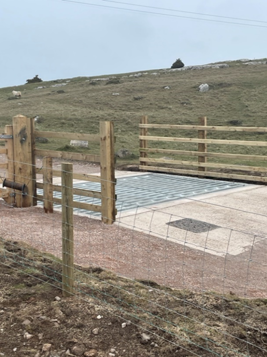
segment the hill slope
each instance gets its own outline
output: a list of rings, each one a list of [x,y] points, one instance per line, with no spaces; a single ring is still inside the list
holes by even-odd
[[[67,131],[98,133],[99,120],[110,120],[114,121],[117,139],[116,150],[123,147],[131,150],[137,157],[138,153],[138,123],[142,115],[148,115],[149,123],[190,124],[196,124],[199,116],[207,116],[209,125],[221,125],[266,126],[267,101],[266,97],[267,83],[267,66],[265,60],[253,65],[246,64],[242,61],[226,62],[230,67],[220,68],[208,68],[181,70],[160,70],[104,77],[83,77],[24,85],[0,89],[0,127],[11,123],[11,119],[14,115],[21,114],[31,117],[38,115],[42,120],[37,125],[38,130]],[[68,142],[51,140],[46,144],[39,144],[42,148],[53,149],[62,149]],[[13,89],[22,91],[22,98],[14,100],[9,100]],[[198,92],[198,86],[202,83],[209,83],[210,91],[203,93]],[[260,135],[261,141],[266,135]],[[91,149],[95,148],[89,145]]]

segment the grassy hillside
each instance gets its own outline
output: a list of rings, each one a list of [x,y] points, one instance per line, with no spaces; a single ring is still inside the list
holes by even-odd
[[[117,140],[115,149],[126,148],[133,152],[137,161],[138,154],[139,134],[138,123],[142,115],[148,115],[149,123],[188,124],[196,124],[199,116],[208,116],[208,125],[266,126],[267,118],[267,64],[246,65],[241,61],[229,62],[228,68],[175,71],[158,70],[143,72],[139,76],[135,76],[131,73],[104,77],[83,77],[10,87],[0,89],[0,127],[11,123],[11,118],[18,113],[31,117],[38,115],[43,119],[37,125],[37,129],[53,131],[71,131],[87,133],[97,133],[99,128],[99,120],[110,120],[114,121]],[[267,134],[229,134],[221,132],[208,134],[210,138],[232,138],[252,140],[257,138],[261,140],[267,140]],[[68,141],[52,140],[45,144],[38,144],[40,148],[55,149],[63,149]],[[167,135],[192,136],[193,133],[157,131],[157,135],[163,134]],[[171,144],[155,143],[154,146],[178,148],[185,148],[185,144]],[[209,92],[199,93],[198,86],[202,83],[208,83],[211,88]],[[21,90],[22,98],[13,100],[9,99],[12,95],[12,90]],[[265,149],[247,148],[248,153],[264,152]],[[225,151],[230,148],[221,146],[220,148],[212,147],[213,151],[217,150]],[[245,150],[238,147],[231,147],[234,152]],[[96,151],[95,147],[89,144],[90,149]],[[167,85],[171,89],[163,89]]]

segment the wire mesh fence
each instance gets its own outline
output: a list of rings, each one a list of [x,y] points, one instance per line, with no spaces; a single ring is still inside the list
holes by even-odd
[[[0,302],[0,333],[3,338],[0,347],[1,355],[12,356],[16,353],[22,356],[67,356],[71,355],[90,356],[261,356],[267,355],[266,258],[266,222],[267,212],[265,206],[267,191],[265,186],[242,185],[208,193],[177,198],[140,207],[140,200],[136,200],[136,206],[129,205],[127,194],[117,197],[117,216],[114,225],[105,225],[95,213],[75,211],[72,222],[63,214],[64,209],[71,209],[71,197],[66,205],[59,210],[55,204],[54,213],[46,215],[41,205],[25,208],[15,208],[1,199],[0,262],[1,287]],[[73,258],[73,289],[69,291],[67,271],[62,260],[64,241],[70,239],[63,228],[73,229],[73,251],[64,252]],[[144,194],[143,187],[122,181],[130,195]],[[146,188],[148,195],[155,193],[155,182]],[[60,183],[67,186],[61,193],[70,192],[73,184]],[[203,185],[204,179],[196,179]],[[15,195],[22,194],[14,189]]]

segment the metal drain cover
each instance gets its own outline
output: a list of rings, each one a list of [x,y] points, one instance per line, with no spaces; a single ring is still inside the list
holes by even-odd
[[[179,220],[167,223],[168,225],[185,230],[190,231],[194,233],[198,233],[207,232],[214,229],[219,228],[219,226],[201,221],[187,218]]]

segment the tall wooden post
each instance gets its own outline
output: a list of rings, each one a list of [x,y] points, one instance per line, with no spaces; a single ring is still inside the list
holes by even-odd
[[[26,195],[16,189],[15,204],[16,207],[29,207],[37,204],[36,197],[36,181],[35,166],[34,143],[34,123],[33,119],[28,118],[22,115],[18,115],[13,118],[13,128],[14,168],[14,182],[26,185]]]
[[[74,253],[73,230],[73,165],[70,163],[62,163],[62,176],[61,174],[62,182],[62,265],[62,286],[63,296],[69,296],[73,294],[74,288]]]
[[[102,221],[107,224],[112,224],[115,220],[116,213],[115,202],[115,175],[114,152],[114,127],[113,122],[100,122],[100,153],[101,185],[101,193]]]
[[[43,165],[43,184],[44,184],[43,188],[44,208],[45,213],[53,213],[53,175],[52,162],[52,158],[50,157],[44,157],[42,167]]]
[[[8,164],[7,170],[7,174],[6,178],[11,181],[13,182],[14,180],[14,162],[13,141],[13,126],[11,125],[6,125],[5,128],[5,134],[10,136],[10,138],[5,140],[5,147],[7,151],[7,166]],[[13,189],[7,188],[7,195],[4,199],[8,204],[13,206],[15,201],[15,197],[13,191]]]
[[[139,145],[140,146],[140,150],[142,149],[146,149],[148,146],[148,141],[144,140],[140,140]],[[147,128],[140,128],[140,136],[147,136],[148,130]],[[140,120],[140,124],[148,124],[148,118],[147,116],[143,116]],[[147,152],[142,152],[141,150],[140,155],[140,157],[143,158],[147,158]],[[146,165],[147,163],[142,161],[139,164],[141,165],[139,166],[140,170],[142,170],[142,166]]]
[[[207,153],[207,144],[205,143],[199,143],[198,146],[198,152],[201,153]],[[198,130],[198,138],[201,139],[206,139],[207,137],[207,131],[205,130]],[[199,120],[199,125],[207,126],[207,117],[200,117]],[[199,155],[198,158],[198,162],[201,163],[205,163],[207,162],[207,158],[204,154],[203,156]],[[206,171],[206,167],[198,167],[198,171]]]

